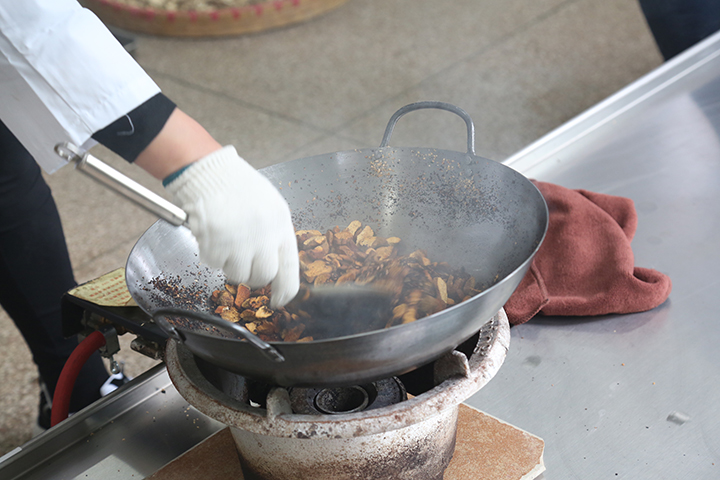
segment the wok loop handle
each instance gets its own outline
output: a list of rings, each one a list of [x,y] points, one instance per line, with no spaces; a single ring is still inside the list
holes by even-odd
[[[177,316],[190,317],[213,326],[220,329],[240,336],[262,352],[267,358],[274,362],[281,362],[286,361],[284,357],[276,348],[259,338],[244,327],[203,312],[191,311],[178,308],[162,308],[152,312],[152,317],[170,337],[182,343],[186,342],[182,332],[168,322],[164,317],[169,316]]]
[[[475,155],[475,141],[474,124],[469,114],[462,109],[449,103],[433,101],[423,101],[409,104],[395,112],[389,121],[380,145],[380,148],[388,146],[390,138],[393,132],[395,125],[399,118],[410,112],[421,109],[439,109],[448,111],[457,115],[465,121],[467,128],[467,153],[471,155]]]

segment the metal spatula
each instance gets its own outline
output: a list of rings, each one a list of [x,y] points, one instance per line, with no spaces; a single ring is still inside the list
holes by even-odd
[[[315,340],[356,334],[385,328],[386,324],[392,313],[393,296],[391,292],[371,284],[364,285],[353,283],[347,283],[340,285],[324,285],[312,287],[306,290],[302,290],[289,306],[307,312],[311,318],[306,322],[306,333],[313,336]]]

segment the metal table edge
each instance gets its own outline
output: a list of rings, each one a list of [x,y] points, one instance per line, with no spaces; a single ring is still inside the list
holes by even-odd
[[[0,477],[8,480],[21,478],[37,467],[38,458],[45,462],[61,456],[74,445],[111,423],[117,418],[155,395],[176,392],[162,362],[140,375],[108,396],[104,397],[57,425],[37,436],[0,458]]]

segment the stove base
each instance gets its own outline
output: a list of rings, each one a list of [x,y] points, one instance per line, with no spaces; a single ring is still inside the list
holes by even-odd
[[[490,478],[500,480],[531,480],[537,478],[545,469],[543,462],[544,440],[461,403],[459,411],[455,453],[443,476],[444,480],[466,480],[476,478]],[[243,475],[232,434],[229,427],[220,431],[173,461],[148,478],[147,480],[249,480]]]
[[[319,438],[287,438],[253,433],[230,426],[239,453],[245,480],[325,479],[330,480],[443,480],[443,474],[452,458],[456,440],[456,428],[458,416],[458,406],[444,410],[431,418],[399,429],[355,437]]]

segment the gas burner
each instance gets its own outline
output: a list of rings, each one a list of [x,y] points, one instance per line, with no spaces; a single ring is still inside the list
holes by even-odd
[[[403,384],[397,377],[393,377],[361,385],[327,388],[307,388],[297,387],[288,389],[292,411],[296,414],[323,415],[327,414],[332,415],[347,414],[386,407],[407,400],[407,393]]]
[[[309,388],[303,387],[283,388],[256,382],[219,368],[196,357],[174,339],[168,342],[166,360],[168,372],[179,393],[198,410],[230,427],[246,480],[315,479],[387,479],[440,480],[453,455],[459,405],[485,385],[498,371],[506,356],[510,337],[507,317],[502,309],[470,339],[442,357],[409,373],[360,385]]]

